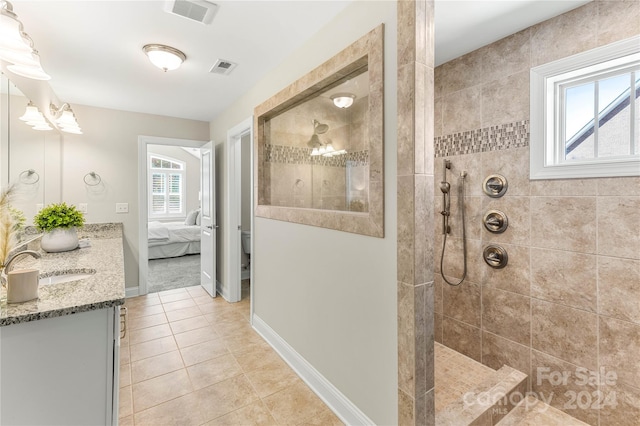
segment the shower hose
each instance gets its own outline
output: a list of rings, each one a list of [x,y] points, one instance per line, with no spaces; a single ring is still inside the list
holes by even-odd
[[[461,184],[459,187],[460,196],[458,197],[461,213],[463,249],[463,277],[457,282],[451,282],[446,278],[444,270],[444,261],[447,238],[449,231],[449,224],[448,226],[449,217],[450,195],[448,192],[443,195],[449,198],[445,203],[445,212],[448,213],[444,215],[444,234],[441,258],[440,259],[440,269],[443,280],[448,284],[452,286],[458,286],[465,280],[467,273],[467,258],[466,233],[464,199],[465,196],[464,181],[466,175],[463,171],[460,176]]]

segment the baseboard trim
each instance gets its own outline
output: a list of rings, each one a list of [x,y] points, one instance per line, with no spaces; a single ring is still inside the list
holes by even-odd
[[[340,419],[343,422],[348,425],[359,425],[366,426],[375,424],[354,404],[323,376],[307,361],[299,354],[267,324],[254,313],[252,320],[253,327],[273,348],[289,365],[300,377],[325,403]]]
[[[128,298],[139,296],[139,287],[137,286],[135,287],[126,287],[125,290],[125,297]]]

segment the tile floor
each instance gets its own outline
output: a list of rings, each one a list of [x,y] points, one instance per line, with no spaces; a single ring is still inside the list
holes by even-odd
[[[213,299],[201,288],[196,286],[127,299],[128,317],[128,334],[122,341],[121,349],[119,423],[124,425],[342,425],[340,421],[254,330],[249,326],[249,297],[244,297],[240,303],[229,304],[220,297]]]

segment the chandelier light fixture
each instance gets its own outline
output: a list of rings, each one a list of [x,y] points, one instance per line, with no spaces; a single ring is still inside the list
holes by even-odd
[[[186,59],[186,55],[179,50],[169,46],[158,44],[148,44],[143,46],[143,50],[148,57],[152,64],[161,69],[165,72],[171,70],[177,69]]]
[[[52,128],[47,121],[42,113],[33,102],[30,101],[26,108],[25,114],[18,118],[23,121],[28,125],[32,126],[33,130],[42,130],[40,131],[52,130]]]
[[[18,20],[17,16],[13,11],[13,6],[8,0],[0,0],[0,59],[1,59],[11,64],[6,67],[10,72],[27,78],[39,80],[48,80],[52,78],[42,69],[39,55],[30,36],[24,31],[22,23]]]
[[[356,97],[354,94],[348,93],[336,93],[330,97],[336,107],[343,109],[349,108],[353,104]]]
[[[78,124],[74,113],[71,107],[67,102],[58,107],[52,103],[50,105],[50,111],[51,115],[55,117],[56,124],[63,132],[75,134],[82,134],[81,129]]]

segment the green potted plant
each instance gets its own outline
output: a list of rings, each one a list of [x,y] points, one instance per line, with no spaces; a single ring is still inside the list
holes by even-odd
[[[34,218],[34,225],[40,230],[44,232],[41,241],[41,248],[48,252],[60,252],[72,250],[78,246],[77,227],[83,226],[85,221],[83,214],[77,210],[75,206],[70,206],[63,202],[58,204],[51,204],[41,209]]]

